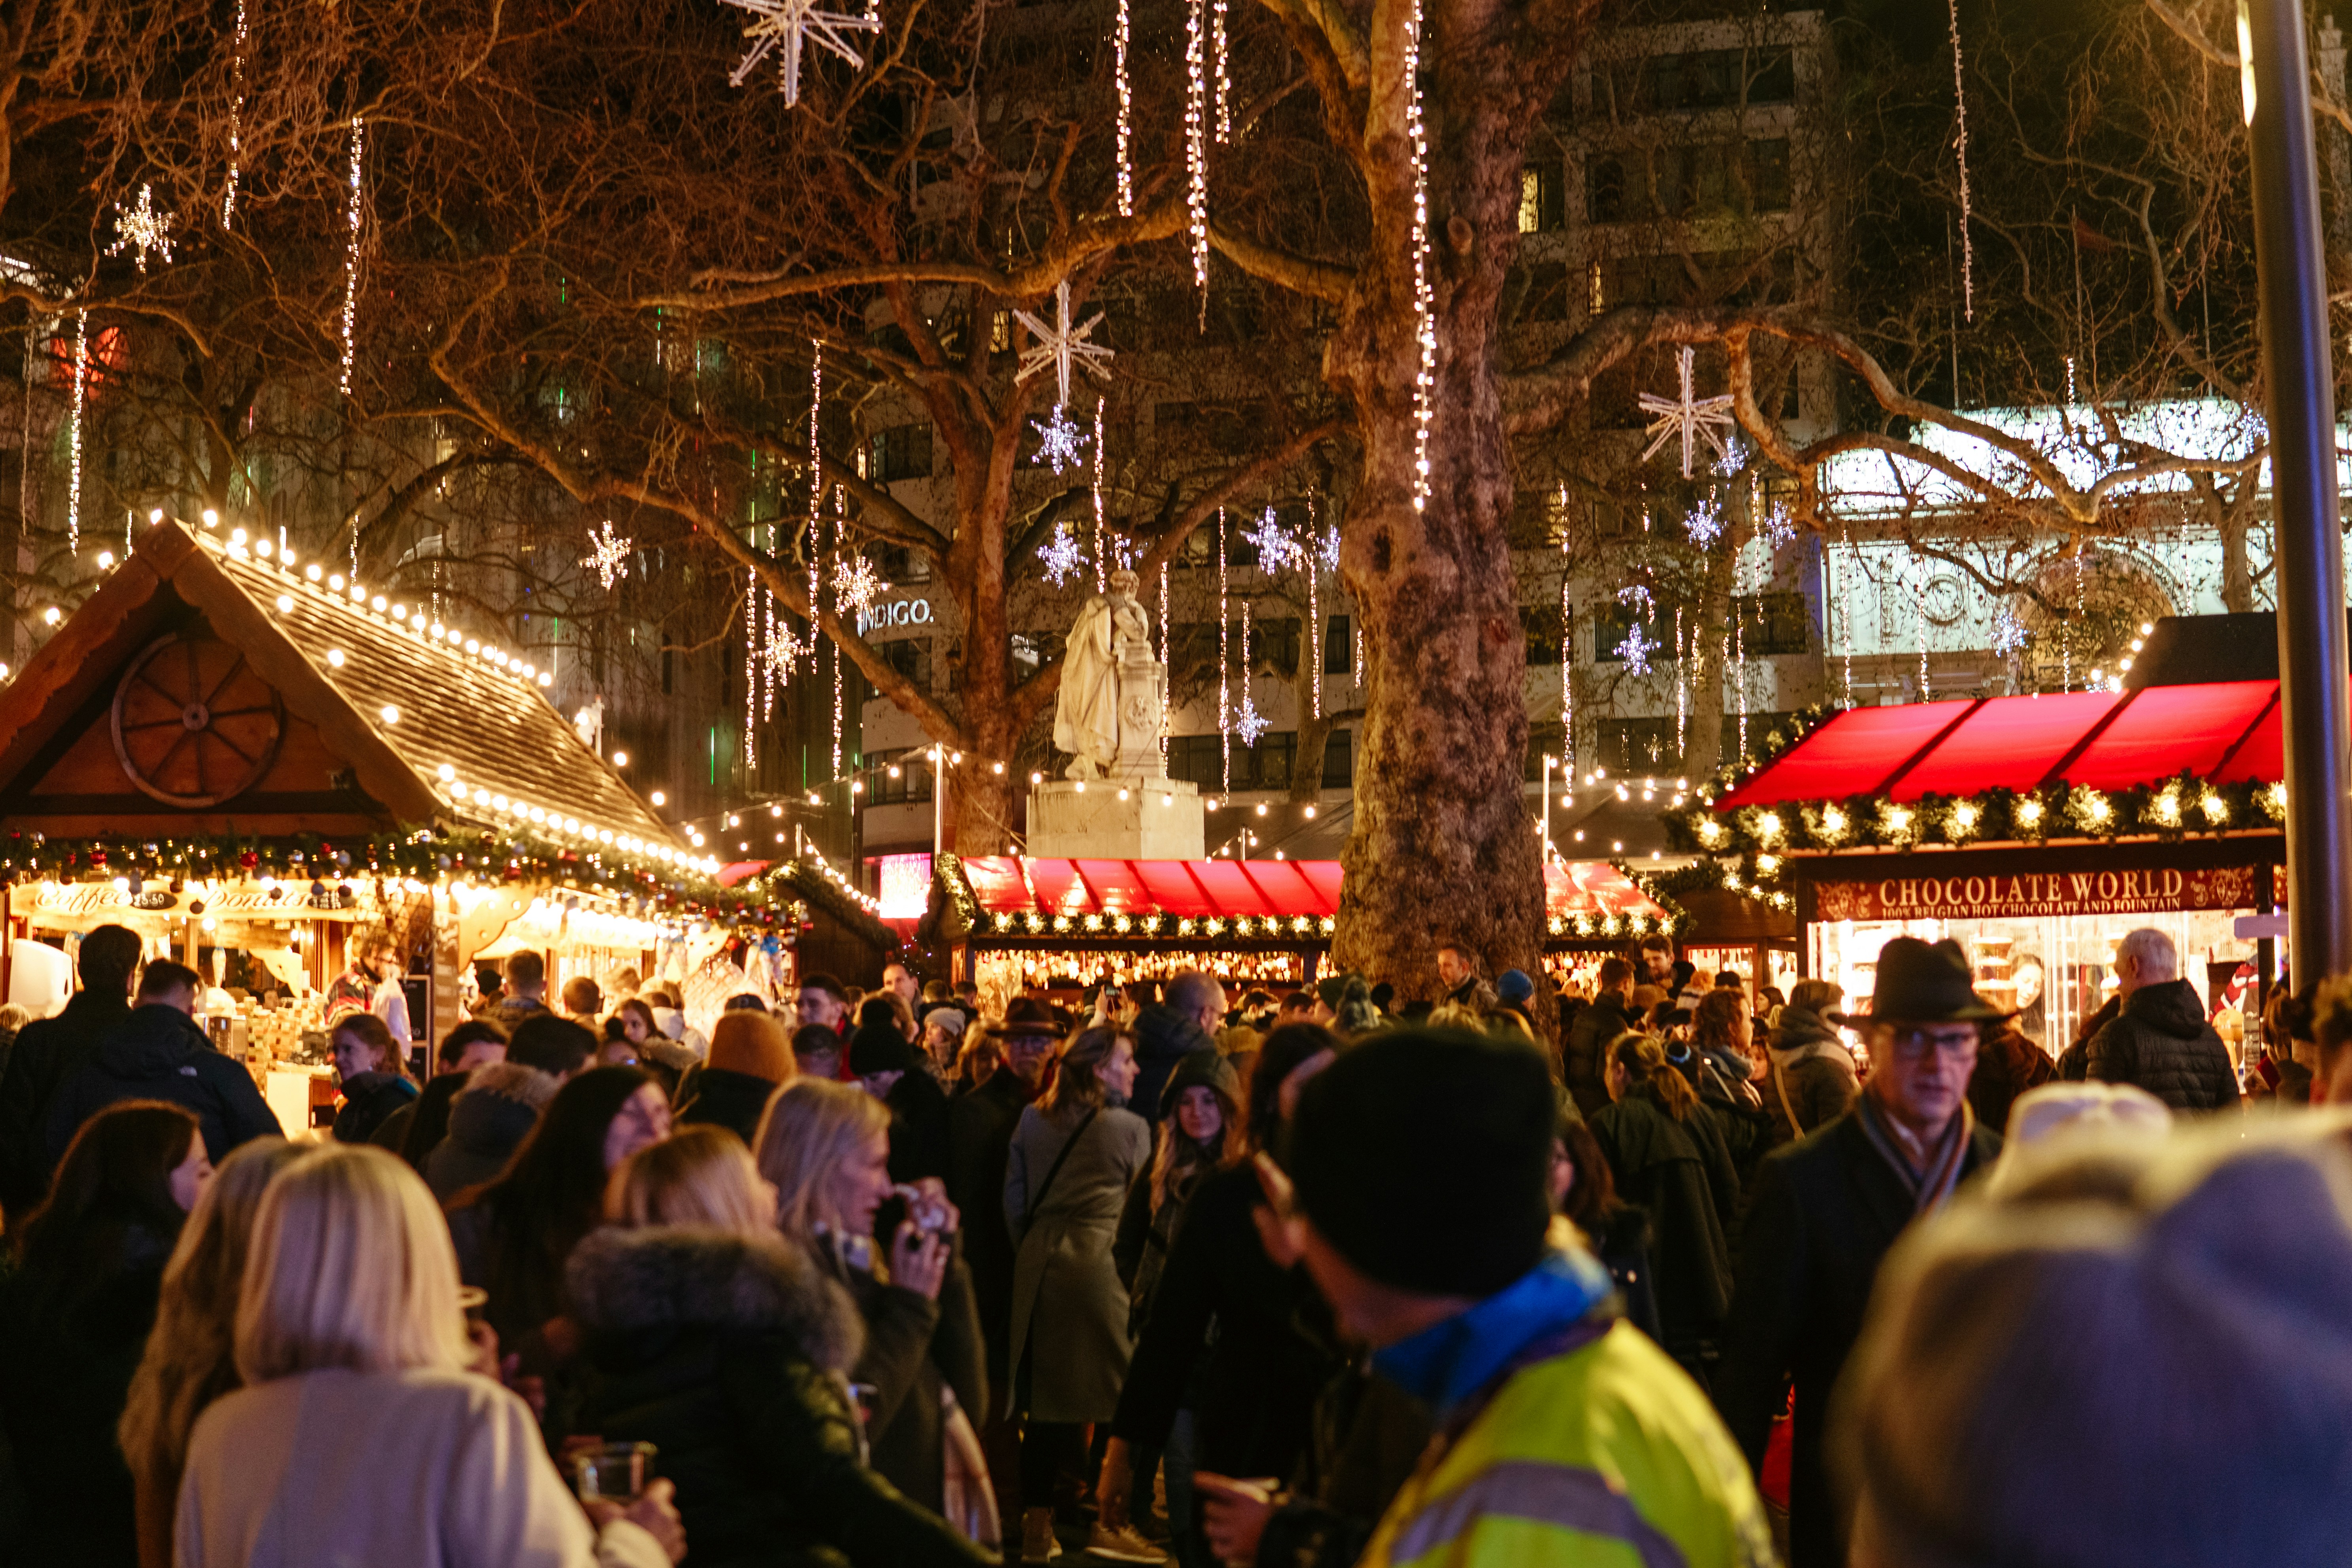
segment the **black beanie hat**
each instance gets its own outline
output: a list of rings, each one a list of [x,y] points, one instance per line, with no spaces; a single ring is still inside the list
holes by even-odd
[[[894,1022],[869,1022],[859,1026],[847,1042],[847,1068],[851,1075],[861,1077],[880,1072],[914,1070],[920,1065],[913,1047],[900,1034]]]
[[[1548,1192],[1556,1101],[1544,1059],[1530,1047],[1452,1031],[1404,1029],[1373,1037],[1343,1054],[1307,1084],[1290,1124],[1286,1163],[1299,1209],[1355,1268],[1380,1283],[1432,1295],[1492,1296],[1536,1266],[1543,1255],[1550,1218]]]

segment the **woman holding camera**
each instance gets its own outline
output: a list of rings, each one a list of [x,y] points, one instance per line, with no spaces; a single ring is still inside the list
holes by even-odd
[[[777,1189],[777,1227],[851,1291],[866,1325],[866,1345],[850,1377],[868,1388],[866,1427],[872,1467],[908,1497],[944,1515],[975,1540],[994,1537],[994,1512],[968,1411],[986,1410],[987,1381],[979,1322],[969,1273],[958,1253],[959,1215],[936,1180],[894,1188],[888,1171],[890,1116],[881,1102],[854,1085],[800,1077],[777,1093],[759,1127],[753,1152],[761,1175]],[[894,1196],[905,1200],[908,1216],[896,1225],[887,1262],[876,1254],[876,1216]]]

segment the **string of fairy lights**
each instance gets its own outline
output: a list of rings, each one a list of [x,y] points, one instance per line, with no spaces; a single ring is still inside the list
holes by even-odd
[[[232,228],[240,189],[243,117],[246,99],[247,54],[250,37],[247,0],[237,0],[233,37],[230,114],[228,127],[228,164],[221,211],[221,223],[225,231]]]
[[[347,398],[352,395],[355,351],[355,330],[361,271],[363,213],[365,130],[363,120],[356,114],[351,120],[349,136],[348,201],[346,217],[347,238],[341,316],[341,393]]]

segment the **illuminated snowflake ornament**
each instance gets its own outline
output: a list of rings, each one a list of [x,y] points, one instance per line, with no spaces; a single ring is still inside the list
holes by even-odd
[[[149,253],[157,253],[167,265],[173,260],[171,231],[176,220],[170,213],[158,213],[152,205],[151,185],[142,184],[135,205],[126,209],[120,203],[115,204],[117,237],[104,253],[111,258],[127,248],[132,251],[139,272],[147,272]]]
[[[2005,604],[1998,610],[1991,636],[1991,647],[1997,655],[2005,657],[2023,647],[2029,638],[2027,629],[2011,606]]]
[[[1329,526],[1320,543],[1319,552],[1322,565],[1326,570],[1335,572],[1339,570],[1341,549],[1341,537],[1337,526]]]
[[[1080,426],[1068,418],[1065,407],[1057,403],[1045,422],[1031,421],[1031,426],[1040,437],[1038,455],[1057,476],[1066,468],[1080,466],[1084,460],[1083,450],[1088,439]]]
[[[1257,711],[1252,699],[1245,695],[1239,705],[1239,710],[1234,721],[1234,731],[1244,746],[1254,748],[1257,741],[1269,728],[1269,721]]]
[[[1785,501],[1775,500],[1765,513],[1761,525],[1764,535],[1773,549],[1783,548],[1795,541],[1800,531],[1794,515]]]
[[[1725,532],[1725,521],[1717,498],[1711,492],[1693,509],[1685,521],[1690,542],[1703,549],[1710,547]]]
[[[633,538],[616,537],[610,519],[602,523],[601,532],[592,532],[589,537],[593,552],[580,559],[580,564],[595,570],[604,589],[609,591],[628,574],[628,556],[634,545]]]
[[[1069,579],[1084,569],[1085,552],[1082,543],[1066,524],[1057,524],[1053,537],[1038,552],[1048,580],[1055,587],[1065,585]]]
[[[761,658],[769,677],[778,688],[787,684],[793,668],[801,658],[813,657],[816,651],[817,640],[814,626],[811,627],[809,636],[803,639],[793,634],[779,616],[775,626],[769,633]]]
[[[1032,313],[1016,309],[1012,313],[1035,342],[1021,353],[1015,379],[1022,382],[1051,366],[1057,378],[1057,407],[1068,402],[1073,364],[1107,384],[1109,378],[1105,363],[1115,356],[1111,348],[1085,341],[1105,317],[1100,310],[1075,328],[1071,324],[1067,280],[1057,285],[1055,325],[1050,326]]]
[[[866,61],[848,39],[853,33],[881,33],[883,24],[877,15],[853,15],[816,9],[815,0],[721,0],[722,4],[751,13],[754,18],[743,31],[751,46],[729,78],[730,86],[740,87],[771,54],[782,49],[778,64],[781,89],[787,107],[797,105],[805,44],[812,41],[861,69]]]
[[[1307,552],[1303,542],[1281,526],[1275,508],[1268,506],[1263,511],[1255,529],[1245,528],[1240,531],[1240,536],[1255,549],[1260,567],[1269,573],[1305,563]]]
[[[842,610],[855,615],[867,610],[890,590],[891,586],[870,561],[861,555],[855,557],[835,578],[835,590],[838,605]]]
[[[1639,460],[1647,461],[1673,440],[1680,439],[1680,471],[1686,479],[1694,475],[1696,444],[1703,439],[1720,459],[1728,454],[1726,437],[1736,422],[1728,411],[1734,400],[1727,395],[1697,399],[1694,386],[1694,349],[1686,345],[1678,350],[1679,396],[1670,399],[1645,393],[1637,399],[1642,411],[1654,416],[1647,428],[1652,438]]]
[[[1651,657],[1664,645],[1649,640],[1643,626],[1654,613],[1654,601],[1647,586],[1637,584],[1620,589],[1616,596],[1619,603],[1635,607],[1636,614],[1625,636],[1612,651],[1626,665],[1629,674],[1645,675],[1651,671]]]

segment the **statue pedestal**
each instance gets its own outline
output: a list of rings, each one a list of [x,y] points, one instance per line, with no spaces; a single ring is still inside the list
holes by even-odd
[[[1205,858],[1204,807],[1196,784],[1165,778],[1131,778],[1083,781],[1054,780],[1032,787],[1029,802],[1027,852],[1033,858],[1198,859]]]

